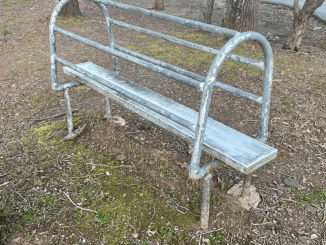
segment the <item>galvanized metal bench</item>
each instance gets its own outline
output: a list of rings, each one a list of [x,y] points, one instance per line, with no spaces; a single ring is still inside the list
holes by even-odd
[[[111,116],[110,99],[114,100],[165,129],[178,135],[194,146],[189,171],[189,177],[194,180],[203,179],[201,227],[207,230],[209,213],[210,183],[212,172],[223,162],[246,174],[242,195],[246,197],[249,188],[253,171],[274,159],[277,155],[277,150],[265,144],[268,136],[268,127],[273,69],[273,57],[271,47],[267,41],[261,34],[253,32],[239,33],[235,31],[186,19],[168,15],[108,0],[90,0],[97,4],[104,14],[109,40],[109,46],[103,45],[60,28],[55,25],[59,12],[70,0],[61,0],[54,9],[50,21],[50,43],[52,90],[64,91],[67,108],[67,117],[69,134],[68,138],[74,136],[71,106],[69,92],[70,88],[77,86],[77,82],[58,84],[57,79],[57,62],[64,64],[64,73],[104,95],[107,102],[107,116]],[[125,48],[115,44],[113,34],[112,25],[120,26],[181,45],[212,54],[216,56],[210,68],[206,77],[194,73]],[[255,139],[222,124],[208,117],[212,93],[215,86],[261,104],[261,119],[259,137]],[[201,103],[199,112],[193,110],[131,81],[119,76],[119,64],[118,57],[154,71],[199,89],[202,93]],[[216,34],[224,35],[231,38],[222,49],[218,50],[159,33],[143,28],[118,21],[111,18],[105,5],[111,6],[168,21]],[[215,81],[225,58],[247,64],[264,70],[263,95],[258,96],[231,86]],[[56,33],[64,35],[113,55],[114,71],[109,71],[95,64],[88,62],[76,65],[58,56],[56,50]],[[232,54],[233,50],[242,43],[249,40],[258,42],[264,51],[264,62],[253,60]],[[200,167],[202,150],[216,158],[217,160]]]

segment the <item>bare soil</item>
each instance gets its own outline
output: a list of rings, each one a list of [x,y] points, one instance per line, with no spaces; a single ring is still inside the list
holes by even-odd
[[[275,63],[270,122],[270,136],[267,143],[280,151],[277,159],[256,171],[253,180],[262,200],[258,207],[247,211],[242,209],[235,198],[229,197],[225,192],[244,177],[239,172],[227,167],[217,171],[213,181],[210,233],[202,233],[198,226],[201,184],[188,180],[186,168],[190,160],[187,144],[175,136],[132,113],[119,105],[113,103],[113,114],[126,119],[124,127],[104,119],[105,99],[83,85],[72,90],[73,109],[77,110],[75,123],[77,127],[86,124],[85,132],[71,142],[62,142],[66,129],[63,115],[47,120],[45,118],[65,112],[62,93],[51,91],[48,36],[49,19],[56,2],[52,0],[0,1],[0,190],[0,241],[5,244],[241,244],[299,244],[305,241],[310,244],[326,244],[326,185],[325,181],[326,165],[326,101],[325,97],[326,79],[325,61],[326,47],[326,26],[312,19],[309,23],[300,51],[295,53],[281,49],[292,26],[292,11],[282,6],[262,4],[260,12],[261,33],[267,37],[273,47]],[[116,27],[114,31],[116,43],[205,75],[209,67],[212,57],[201,58],[199,54]],[[255,136],[259,127],[260,109],[256,104],[216,89],[211,106],[210,117],[251,136]],[[121,60],[121,76],[143,85],[192,108],[198,110],[200,98],[198,91],[125,61]],[[108,8],[113,18],[210,46],[219,48],[227,41],[223,38],[162,21],[115,9]],[[80,1],[83,18],[60,19],[59,26],[103,44],[108,43],[103,18],[94,3]],[[58,55],[75,63],[90,61],[112,70],[112,57],[90,47],[58,35]],[[262,73],[248,67],[226,63],[218,79],[222,82],[260,95],[262,89]],[[166,1],[164,13],[202,21],[206,1]],[[254,58],[261,58],[261,49],[252,43],[240,47],[236,52]],[[153,9],[154,1],[122,1],[123,2],[149,9]],[[217,6],[212,23],[219,25],[224,10]],[[299,181],[299,188],[292,188],[283,183],[287,176]],[[70,202],[65,193],[80,207],[95,208],[99,213],[82,211]],[[60,82],[70,82],[68,77],[63,76],[60,66]],[[207,163],[212,158],[204,154],[202,161]],[[165,52],[158,52],[157,47],[163,48]]]

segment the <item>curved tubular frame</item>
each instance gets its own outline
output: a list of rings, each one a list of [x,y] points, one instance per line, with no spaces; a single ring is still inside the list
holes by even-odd
[[[49,31],[50,49],[50,53],[51,59],[50,57],[51,67],[51,86],[53,90],[64,90],[78,85],[76,82],[73,82],[59,85],[57,81],[57,70],[56,49],[56,38],[54,28],[55,30],[55,24],[58,18],[60,12],[65,5],[72,0],[61,0],[56,6],[53,11],[50,20]],[[104,4],[93,1],[101,10],[105,18],[107,33],[108,31],[109,44],[112,49],[114,49],[115,45],[113,32],[109,14]],[[115,56],[111,56],[113,57],[114,71],[119,75],[120,68],[118,58]]]
[[[193,152],[189,169],[189,176],[193,179],[202,179],[207,173],[207,171],[203,171],[204,165],[201,169],[199,165],[202,152],[206,126],[212,95],[214,84],[220,69],[228,55],[240,44],[246,41],[256,41],[262,48],[264,55],[264,83],[262,107],[260,128],[259,135],[259,140],[265,143],[268,136],[268,127],[270,106],[270,102],[272,86],[273,64],[273,55],[271,47],[265,37],[258,33],[254,32],[244,32],[236,35],[224,45],[214,60],[207,75],[204,86],[196,131],[195,144],[194,142]]]

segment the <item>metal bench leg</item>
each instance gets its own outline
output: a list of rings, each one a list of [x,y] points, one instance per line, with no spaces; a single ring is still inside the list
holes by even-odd
[[[241,197],[248,197],[246,196],[250,195],[249,189],[251,184],[252,174],[252,173],[245,176],[242,190]]]
[[[71,107],[70,96],[70,89],[68,88],[67,87],[64,91],[65,100],[66,106],[66,114],[68,125],[68,135],[65,137],[68,139],[72,137],[73,135],[73,131],[74,127],[73,126],[73,120]]]
[[[111,103],[109,98],[107,97],[105,97],[106,101],[106,112],[105,117],[109,119],[112,118]]]
[[[203,179],[202,195],[201,214],[201,229],[206,230],[208,229],[209,219],[210,200],[210,183],[212,178],[212,174],[210,173],[208,173]]]

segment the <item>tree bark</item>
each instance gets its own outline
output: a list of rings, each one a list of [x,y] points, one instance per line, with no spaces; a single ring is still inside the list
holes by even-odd
[[[81,16],[81,12],[79,8],[79,4],[78,0],[71,0],[69,3],[64,6],[60,13],[60,16],[65,16],[63,17],[70,16]]]
[[[299,3],[298,0],[294,0],[294,11],[293,9],[294,20],[292,30],[284,46],[283,47],[284,49],[288,49],[298,51],[299,47],[301,44],[302,38],[305,32],[307,24],[311,15],[316,9],[322,5],[325,0],[306,0],[304,5],[302,9],[300,11],[299,7]]]
[[[259,13],[260,0],[226,0],[225,11],[224,17],[222,21],[222,26],[231,29],[241,32],[248,31],[259,31],[258,15]]]
[[[164,0],[155,0],[155,10],[164,10]]]
[[[207,0],[207,3],[205,13],[204,12],[205,23],[210,24],[211,24],[212,19],[212,15],[214,6],[214,0]]]

